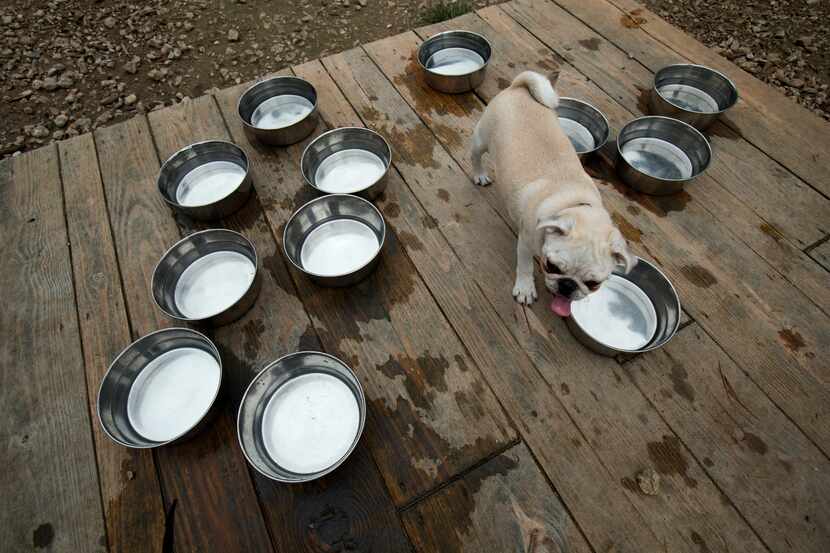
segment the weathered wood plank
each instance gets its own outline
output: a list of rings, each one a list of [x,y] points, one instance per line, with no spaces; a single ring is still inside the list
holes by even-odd
[[[640,547],[648,549],[657,547],[658,541],[633,509],[623,490],[610,475],[590,447],[584,447],[583,437],[571,420],[548,383],[543,380],[526,353],[506,329],[482,292],[481,285],[461,262],[438,226],[442,223],[423,208],[407,186],[394,171],[380,206],[424,279],[507,411],[520,427],[525,438],[537,452],[545,470],[578,518],[583,515],[596,523],[585,530],[600,551],[616,543],[623,551]],[[361,121],[339,89],[323,71],[303,71],[307,66],[301,66],[297,72],[313,81],[317,89],[324,118],[333,126],[362,125]],[[401,106],[400,96],[389,96],[390,87],[385,91],[371,87],[363,92],[348,74],[336,69],[347,62],[336,57],[324,60],[342,89],[356,92],[349,98],[362,113],[372,115],[376,106],[391,103]],[[426,130],[412,122],[412,114],[398,108],[399,121],[409,120],[406,129],[400,129],[404,137]],[[487,259],[493,252],[473,241],[465,251]],[[444,169],[436,178],[450,188],[457,174]],[[446,193],[428,196],[446,204]],[[486,232],[480,237],[485,243],[494,239],[492,232]],[[442,156],[440,165],[450,168],[451,160]],[[461,227],[442,224],[444,232]],[[397,169],[406,168],[398,161]],[[573,472],[574,465],[581,471]]]
[[[595,548],[607,548],[612,542],[622,549],[647,549],[654,538],[641,529],[643,518],[660,543],[668,543],[673,550],[696,550],[690,530],[713,526],[723,533],[743,524],[735,511],[722,506],[719,492],[696,464],[691,467],[696,489],[690,489],[685,476],[675,476],[670,487],[671,498],[659,503],[648,501],[620,484],[647,464],[647,444],[671,432],[654,413],[644,431],[635,414],[651,411],[644,397],[632,387],[625,391],[611,379],[608,368],[617,366],[613,361],[591,355],[573,340],[542,304],[532,311],[517,311],[509,293],[513,267],[502,262],[503,271],[481,270],[481,265],[494,259],[511,261],[516,241],[508,227],[489,210],[477,191],[441,149],[430,146],[435,137],[425,137],[417,161],[423,165],[433,160],[437,172],[433,179],[418,182],[420,172],[408,166],[408,160],[395,163],[433,222],[426,226],[414,207],[406,207],[407,195],[399,194],[395,205],[385,207],[396,214],[395,226],[407,225],[407,234],[418,238],[406,241],[408,253],[425,276],[437,273],[433,259],[442,257],[428,250],[432,241],[428,227],[438,226],[468,269],[457,269],[453,273],[468,272],[463,278],[475,280],[487,296],[485,302],[498,307],[501,323],[486,309],[472,317],[469,312],[478,303],[463,286],[451,289],[452,279],[424,277],[470,351],[486,360],[479,363],[500,399],[518,423],[525,437]],[[382,121],[378,129],[388,135],[411,139],[425,128],[415,114],[403,105],[387,79],[374,79],[378,69],[358,53],[346,53],[323,60],[343,91],[364,119],[373,118],[379,105],[394,123],[394,132]],[[404,50],[395,45],[406,35],[367,45],[381,68],[383,55],[396,62]],[[547,381],[537,382],[539,376],[521,353],[513,354],[513,340],[503,338],[506,324]],[[749,531],[727,546],[735,550],[758,550],[758,541]],[[499,354],[490,350],[505,347],[515,368],[506,376]],[[409,182],[410,175],[419,184],[429,185],[432,180],[447,188],[443,194],[421,189]],[[601,510],[612,518],[599,522],[596,509],[586,508],[595,500],[605,502]],[[560,340],[549,337],[557,326],[567,334]],[[631,421],[620,420],[620,411],[630,412]],[[390,81],[401,83],[399,73],[389,73]],[[636,509],[625,507],[621,490]],[[466,213],[483,211],[480,217],[466,217]],[[491,244],[509,243],[500,251]],[[562,440],[550,442],[558,432]],[[555,390],[565,390],[557,395],[549,396]],[[579,427],[574,436],[571,423]],[[605,404],[619,407],[601,409]],[[574,474],[573,465],[582,469]],[[397,152],[402,148],[393,140]]]
[[[632,0],[553,0],[559,5],[620,47],[652,71],[656,71],[665,65],[687,60],[714,68],[726,74],[738,87],[741,100],[723,119],[727,124],[763,151],[826,195],[830,194],[830,154],[816,145],[830,142],[830,125],[771,87],[755,78]],[[539,0],[515,0],[514,5],[534,3]],[[539,7],[541,13],[549,8],[549,2]],[[627,11],[638,12],[631,16]]]
[[[719,483],[722,489],[773,551],[825,552],[830,544],[830,462],[766,396],[728,356],[694,323],[684,330],[664,349],[633,361],[625,372],[649,398],[680,438]],[[709,547],[721,537],[702,535]],[[672,461],[665,456],[659,460],[666,465]]]
[[[813,249],[809,253],[810,257],[830,272],[830,241],[825,241]]]
[[[79,321],[86,372],[87,391],[106,524],[109,550],[121,552],[161,552],[164,532],[164,509],[152,451],[126,448],[111,441],[104,433],[97,419],[96,401],[99,385],[111,361],[131,340],[120,278],[93,137],[90,133],[59,143],[59,149],[67,225],[72,251],[72,261]]]
[[[0,511],[0,543],[6,551],[27,551],[39,548],[65,552],[106,550],[106,538],[85,389],[83,363],[71,275],[72,270],[64,215],[57,149],[54,145],[0,162],[0,221],[3,267],[0,271],[0,285],[7,299],[0,315],[0,325],[5,335],[0,347],[0,457],[3,461],[0,483],[3,507]]]
[[[635,247],[643,249],[665,269],[676,286],[687,309],[743,367],[753,369],[753,377],[825,452],[830,451],[830,431],[819,422],[828,405],[828,374],[821,370],[821,351],[827,344],[819,337],[827,331],[828,317],[753,253],[720,228],[718,222],[685,195],[666,198],[653,198],[634,193],[619,182],[614,174],[602,174],[604,197],[616,220]],[[456,128],[455,132],[470,134],[474,123],[470,121],[465,129]],[[584,95],[593,100],[597,92],[586,89]],[[467,155],[466,151],[453,152],[458,160]],[[418,110],[421,117],[428,121],[427,110]],[[437,120],[441,113],[432,113],[432,119]]]
[[[417,551],[424,552],[461,553],[465,551],[532,553],[567,551],[574,553],[589,553],[591,549],[536,465],[527,447],[521,443],[468,473],[464,477],[406,511],[403,516],[409,534],[413,539]]]
[[[709,170],[687,187],[688,198],[712,213],[723,227],[731,231],[822,308],[826,313],[830,313],[830,293],[822,275],[797,245],[813,242],[830,217],[830,202],[813,191],[722,125],[716,124],[710,136],[715,158]],[[619,129],[633,117],[644,113],[643,91],[649,88],[651,73],[561,9],[551,5],[554,14],[545,13],[536,18],[531,12],[510,11],[512,15],[533,31],[549,46],[570,60],[573,65],[562,64],[558,86],[568,94],[586,98],[604,111],[613,128]],[[512,57],[518,48],[512,42],[527,49],[528,54],[539,53],[537,59],[543,62],[547,58],[540,50],[545,48],[498,6],[480,10],[480,15],[494,28],[486,30],[504,46],[506,57]],[[516,69],[501,78],[508,82],[515,75]],[[505,56],[491,64],[505,67]],[[585,73],[593,83],[586,83],[577,70]],[[485,99],[491,98],[489,88],[481,92]],[[672,212],[669,217],[683,216]]]
[[[363,551],[371,550],[373,544],[384,544],[391,551],[407,551],[409,546],[393,504],[386,493],[378,470],[368,454],[364,442],[359,445],[353,459],[327,478],[305,485],[285,487],[254,472],[255,485],[277,550],[296,551],[302,548],[310,551],[348,546]],[[256,194],[242,210],[222,222],[222,226],[242,233],[253,242],[262,263],[262,287],[256,303],[241,319],[211,332],[222,353],[225,367],[232,372],[229,399],[234,411],[247,384],[264,365],[285,354],[308,349],[321,350],[317,335],[301,302],[275,242]],[[212,138],[231,139],[214,99],[207,95],[195,101],[152,113],[149,119],[155,143],[162,157],[167,156],[189,143]],[[253,164],[253,180],[269,178]],[[242,147],[250,152],[252,146],[242,142]],[[185,229],[195,224],[183,221]],[[209,223],[194,225],[201,228]]]
[[[167,507],[176,502],[173,537],[176,550],[268,551],[273,549],[235,433],[234,416],[226,409],[197,438],[179,445],[155,450]],[[140,336],[158,328],[172,325],[154,306],[150,293],[152,270],[159,258],[180,236],[173,218],[157,192],[155,180],[160,165],[145,117],[137,117],[122,123],[96,131],[96,141],[115,243],[125,288],[125,294],[134,336]]]
[[[514,435],[491,392],[487,389],[476,368],[398,244],[395,235],[389,232],[380,266],[367,280],[348,289],[327,289],[316,286],[302,275],[292,272],[298,289],[325,349],[342,358],[360,374],[372,407],[367,425],[367,439],[395,502],[402,505],[509,443]],[[304,143],[281,150],[251,146],[249,153],[263,172],[257,184],[268,218],[277,235],[281,237],[282,225],[301,203],[312,196],[299,171],[299,161]],[[241,86],[218,94],[218,100],[235,139],[244,140],[241,126],[236,117],[236,102]]]

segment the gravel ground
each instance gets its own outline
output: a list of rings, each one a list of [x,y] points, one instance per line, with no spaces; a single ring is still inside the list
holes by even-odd
[[[780,89],[788,96],[825,119],[830,120],[830,18],[830,0],[641,0],[654,12],[681,28],[758,78]]]
[[[5,0],[0,7],[0,103],[3,107],[0,122],[0,158],[10,155],[202,94],[213,87],[224,88],[285,67],[407,30],[421,23],[427,10],[441,0],[194,0],[131,2],[92,0]],[[830,0],[717,1],[713,0],[645,0],[649,8],[683,28],[757,76],[781,88],[799,102],[830,120],[828,39]],[[478,0],[474,6],[482,6],[499,0]]]

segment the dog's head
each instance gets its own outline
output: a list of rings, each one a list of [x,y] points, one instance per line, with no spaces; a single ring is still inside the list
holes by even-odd
[[[637,258],[629,252],[626,240],[612,222],[606,210],[600,206],[590,206],[586,205],[564,210],[554,215],[538,218],[537,229],[541,234],[540,263],[546,286],[555,296],[551,308],[560,316],[570,316],[570,302],[578,300],[597,290],[617,267],[621,267],[627,273],[635,266]]]

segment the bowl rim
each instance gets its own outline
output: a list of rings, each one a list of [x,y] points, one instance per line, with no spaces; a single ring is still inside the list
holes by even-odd
[[[591,103],[574,97],[563,96],[559,98],[560,104],[564,100],[586,106],[595,113],[599,115],[605,126],[606,132],[603,141],[595,146],[593,149],[582,152],[577,152],[578,155],[586,155],[594,153],[604,147],[609,141],[611,134],[611,129],[609,121],[603,112]],[[557,111],[557,117],[561,117],[558,113]]]
[[[663,100],[682,112],[699,115],[720,115],[735,106],[738,102],[740,98],[740,92],[733,80],[723,73],[704,65],[688,63],[677,63],[666,65],[655,72],[652,81],[652,91],[658,95]],[[704,70],[713,73],[726,81],[734,92],[734,101],[724,108],[714,112],[697,111],[678,106],[667,99],[660,91],[657,87],[657,79],[659,74],[665,70],[684,67],[692,67]]]
[[[644,263],[657,273],[668,285],[671,291],[677,306],[678,314],[677,320],[668,338],[660,344],[651,344],[641,348],[635,349],[624,349],[615,347],[607,344],[599,340],[585,330],[573,316],[568,317],[569,322],[577,327],[588,339],[601,346],[617,353],[626,354],[635,354],[648,352],[663,346],[667,344],[677,333],[680,326],[682,309],[679,294],[671,281],[656,265],[637,255],[638,263]],[[653,302],[652,298],[643,292],[649,299]],[[626,279],[626,275],[617,275]]]
[[[622,127],[617,135],[616,141],[618,158],[624,162],[630,168],[640,174],[652,179],[663,182],[678,182],[683,183],[688,182],[704,173],[708,168],[712,160],[712,149],[709,141],[704,134],[693,126],[683,121],[671,117],[656,115],[645,115],[633,119],[629,121]],[[664,178],[655,176],[645,172],[631,165],[622,153],[622,146],[620,142],[620,137],[629,126],[644,119],[661,119],[669,121],[672,124],[677,124],[690,130],[706,145],[707,157],[706,163],[697,172],[686,178]]]
[[[310,141],[303,150],[300,163],[300,169],[304,179],[307,184],[317,191],[323,194],[328,195],[338,194],[325,191],[321,189],[314,183],[308,177],[303,169],[306,162],[308,152],[312,145],[325,136],[331,134],[346,130],[365,132],[372,134],[380,138],[385,145],[389,153],[389,157],[388,161],[384,160],[385,170],[382,174],[369,184],[355,191],[340,194],[352,195],[356,195],[366,191],[384,178],[388,173],[393,161],[393,151],[390,144],[382,134],[370,128],[361,126],[345,126],[331,129],[320,134]]]
[[[445,77],[467,77],[475,73],[483,70],[488,66],[493,54],[493,47],[491,42],[483,35],[479,33],[462,29],[452,29],[434,34],[422,41],[417,50],[416,56],[419,66],[425,71],[433,75]],[[485,42],[490,50],[490,55],[484,60],[484,64],[480,67],[466,73],[455,75],[446,75],[433,71],[425,66],[421,61],[420,53],[423,48],[434,39],[446,35],[452,35],[455,34],[462,34],[471,35]]]
[[[220,353],[214,342],[204,334],[191,328],[183,327],[167,327],[153,331],[138,338],[122,349],[110,363],[99,385],[96,397],[96,412],[100,426],[106,435],[115,443],[133,449],[151,449],[164,446],[174,442],[186,435],[194,429],[202,422],[213,407],[220,394],[224,377],[224,369]],[[137,344],[157,334],[167,333],[173,331],[183,331],[191,333],[204,340],[211,348],[219,367],[219,382],[209,405],[194,424],[178,435],[168,440],[147,445],[137,445],[125,442],[112,435],[101,417],[101,394],[105,383],[109,377],[116,363]]]
[[[165,202],[170,206],[179,209],[190,209],[207,208],[215,206],[237,191],[249,177],[250,173],[250,161],[245,151],[238,145],[232,141],[219,139],[209,139],[192,143],[181,148],[168,157],[160,167],[156,181],[157,189]],[[163,191],[161,177],[166,167],[177,157],[193,147],[211,143],[216,143],[235,148],[240,152],[245,164],[245,175],[238,185],[225,195],[209,203],[191,206],[187,206],[167,197],[167,194]]]
[[[300,77],[293,75],[276,75],[258,80],[246,88],[239,97],[237,101],[237,116],[245,128],[258,131],[281,131],[295,126],[303,122],[313,115],[318,109],[319,96],[316,89],[312,83]],[[267,82],[277,81],[279,80],[293,80],[300,81],[308,85],[314,91],[315,99],[311,110],[305,116],[291,124],[282,127],[274,128],[269,128],[257,127],[246,120],[241,113],[241,104],[245,96],[255,88]],[[277,97],[278,95],[270,97]]]
[[[356,373],[347,363],[335,356],[325,352],[312,350],[303,350],[283,355],[265,365],[253,378],[246,388],[241,398],[237,415],[237,440],[247,462],[258,472],[271,480],[287,483],[300,483],[312,481],[331,473],[344,463],[349,456],[353,453],[357,446],[364,430],[368,407],[362,384]],[[319,355],[332,359],[348,371],[354,378],[359,394],[357,398],[360,414],[359,426],[352,444],[342,457],[325,469],[316,473],[312,473],[307,477],[294,480],[289,480],[278,478],[264,472],[250,457],[243,443],[242,436],[241,420],[242,410],[251,389],[263,374],[288,359],[309,354]]]
[[[150,294],[157,308],[170,318],[183,322],[200,323],[221,315],[233,308],[243,297],[248,294],[256,282],[259,270],[259,257],[253,242],[239,232],[230,229],[219,227],[214,227],[191,233],[177,241],[169,247],[159,259],[154,267],[150,284]],[[249,284],[242,296],[232,304],[221,311],[199,318],[190,318],[176,315],[170,312],[161,305],[153,292],[157,274],[162,262],[178,245],[196,236],[217,231],[221,231],[234,234],[242,238],[250,247],[253,253],[254,259],[253,259],[255,270],[254,277]]]
[[[307,202],[295,210],[284,226],[283,233],[283,251],[287,260],[298,270],[307,275],[320,278],[335,278],[342,277],[354,274],[360,271],[372,263],[379,256],[383,249],[387,233],[386,222],[381,212],[372,202],[354,194],[325,194]],[[359,267],[345,273],[341,273],[333,275],[326,275],[315,273],[306,269],[293,260],[287,249],[287,233],[290,226],[294,219],[305,209],[314,203],[333,199],[339,197],[354,198],[369,205],[378,215],[382,224],[382,231],[378,249],[374,255],[365,263]]]

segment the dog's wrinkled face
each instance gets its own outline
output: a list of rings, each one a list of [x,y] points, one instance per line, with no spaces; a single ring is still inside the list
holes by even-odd
[[[542,233],[539,262],[543,273],[546,287],[555,295],[551,308],[560,316],[570,316],[570,304],[599,289],[603,283],[618,266],[628,273],[636,263],[636,258],[628,250],[626,241],[611,221],[605,209],[587,206],[566,210],[562,213],[539,221],[537,227]]]

